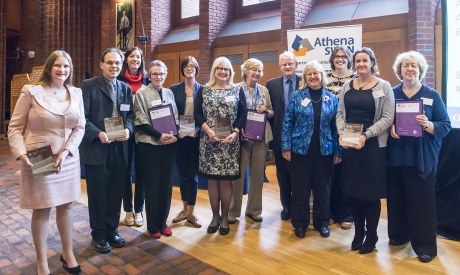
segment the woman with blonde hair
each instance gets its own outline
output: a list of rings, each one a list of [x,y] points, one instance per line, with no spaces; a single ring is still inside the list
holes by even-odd
[[[36,85],[24,85],[16,105],[9,125],[8,136],[10,146],[14,158],[20,161],[20,208],[33,209],[31,224],[32,235],[37,256],[37,273],[41,275],[50,273],[46,254],[50,212],[52,207],[56,207],[56,223],[60,234],[63,250],[60,259],[65,270],[72,274],[79,274],[81,270],[73,252],[73,229],[72,202],[77,200],[81,196],[80,177],[80,160],[78,147],[83,137],[85,129],[85,118],[81,89],[72,86],[73,68],[71,57],[65,51],[54,51],[45,62],[44,69]],[[32,170],[33,166],[28,157],[27,152],[47,145],[51,146],[57,172],[49,175],[34,177]]]
[[[244,92],[248,110],[252,110],[260,114],[265,113],[267,120],[265,126],[265,130],[263,140],[259,141],[249,140],[245,134],[245,128],[241,128],[241,145],[240,178],[232,181],[233,189],[233,193],[229,211],[229,216],[228,218],[230,223],[235,223],[237,217],[240,217],[246,171],[249,163],[249,183],[248,198],[245,213],[247,217],[256,222],[260,222],[264,219],[261,215],[262,211],[262,191],[264,180],[264,170],[268,144],[273,138],[270,124],[267,121],[272,118],[274,114],[268,89],[258,84],[258,80],[263,76],[263,63],[259,60],[254,58],[250,58],[241,65],[243,81],[239,85]]]
[[[244,92],[240,90],[239,86],[233,84],[234,71],[231,63],[226,57],[220,57],[213,61],[209,82],[199,90],[195,100],[195,124],[201,127],[200,140],[199,167],[199,175],[208,179],[208,190],[213,217],[211,222],[206,231],[211,234],[219,231],[221,235],[227,235],[230,231],[228,219],[228,214],[232,193],[232,186],[231,181],[240,178],[239,160],[240,156],[240,146],[239,135],[246,122],[247,110]],[[223,127],[229,127],[226,136],[217,136],[217,121],[223,122]]]

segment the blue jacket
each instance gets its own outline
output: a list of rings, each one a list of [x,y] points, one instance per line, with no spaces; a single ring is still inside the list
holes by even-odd
[[[307,155],[313,132],[314,118],[314,111],[311,101],[305,108],[301,103],[305,98],[312,99],[308,88],[297,90],[291,94],[286,112],[284,118],[281,136],[281,146],[283,151],[291,151],[298,154]],[[320,121],[320,153],[323,155],[329,155],[333,153],[339,156],[338,135],[335,123],[335,119],[338,108],[338,99],[331,93],[323,89],[322,92],[322,105]]]

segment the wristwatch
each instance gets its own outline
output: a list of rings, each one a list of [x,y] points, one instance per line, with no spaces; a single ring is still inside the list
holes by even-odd
[[[430,122],[428,120],[424,127],[424,129],[426,129],[430,126]]]

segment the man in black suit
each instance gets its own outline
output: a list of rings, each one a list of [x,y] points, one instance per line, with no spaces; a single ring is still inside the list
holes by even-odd
[[[269,147],[273,150],[275,159],[277,177],[280,189],[280,198],[283,209],[281,212],[281,220],[290,220],[291,198],[291,184],[289,168],[289,161],[283,158],[281,150],[281,133],[285,112],[289,99],[289,94],[298,89],[300,79],[302,78],[294,74],[297,67],[297,61],[295,57],[291,52],[285,51],[279,57],[279,66],[283,76],[271,79],[266,84],[266,86],[269,91],[274,111],[274,117],[269,121],[271,125],[273,133],[273,139],[270,143]]]
[[[125,175],[127,171],[128,155],[127,140],[133,132],[134,119],[132,94],[131,89],[126,83],[115,80],[121,69],[124,57],[120,50],[113,48],[108,48],[101,56],[100,65],[103,75],[83,81],[81,85],[86,123],[85,134],[80,147],[81,161],[85,166],[88,200],[88,205],[93,248],[98,252],[103,253],[110,252],[112,247],[121,247],[125,245],[125,240],[118,235],[118,227]],[[122,117],[125,130],[125,136],[111,141],[105,131],[104,118]]]

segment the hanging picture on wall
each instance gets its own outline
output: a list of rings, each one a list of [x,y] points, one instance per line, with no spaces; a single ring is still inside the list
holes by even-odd
[[[134,0],[121,0],[116,3],[116,19],[117,23],[116,36],[116,47],[121,50],[124,51],[134,46],[134,37],[135,39],[134,30],[135,32],[134,23],[134,17],[135,13],[134,8]]]

